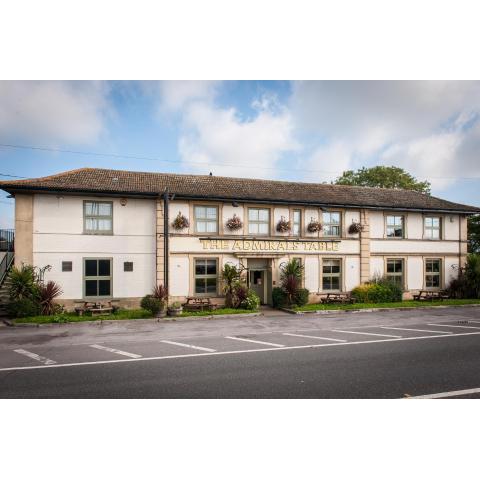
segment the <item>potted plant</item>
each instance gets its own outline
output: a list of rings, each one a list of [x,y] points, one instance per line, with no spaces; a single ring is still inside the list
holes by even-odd
[[[176,301],[177,302],[173,302],[168,308],[168,315],[170,316],[177,317],[181,315],[183,311],[183,308],[180,302]]]
[[[150,294],[143,297],[140,304],[142,309],[147,310],[155,317],[159,318],[159,314],[162,308],[162,303],[158,298],[152,297],[154,296]]]
[[[278,223],[277,224],[276,228],[277,232],[284,233],[286,233],[290,231],[291,229],[291,225],[290,221],[288,221],[282,216]]]
[[[226,223],[226,227],[230,230],[235,231],[240,229],[243,227],[243,223],[241,219],[240,219],[235,213],[232,218],[228,219]]]
[[[189,227],[189,222],[187,218],[179,211],[178,214],[172,223],[172,227],[176,230],[182,230]]]
[[[168,302],[168,292],[166,288],[163,284],[159,284],[154,287],[152,291],[152,296],[160,301],[161,306],[159,311],[157,315],[157,317],[161,318],[165,317],[167,313],[166,308],[166,306]]]
[[[349,226],[348,231],[348,233],[351,234],[355,234],[359,233],[363,231],[363,226],[358,222],[354,222]]]
[[[312,216],[311,220],[307,226],[307,231],[310,233],[316,233],[321,231],[322,229],[322,225],[319,221],[315,220]]]

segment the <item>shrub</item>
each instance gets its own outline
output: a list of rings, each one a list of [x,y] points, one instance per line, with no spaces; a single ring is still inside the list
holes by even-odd
[[[7,311],[10,317],[16,318],[31,317],[39,315],[41,312],[40,304],[36,301],[28,298],[18,298],[20,299],[12,300],[7,306]]]
[[[467,256],[465,267],[459,269],[459,273],[457,278],[452,279],[447,289],[450,294],[455,298],[480,298],[480,254],[476,254],[472,253]]]
[[[23,264],[20,268],[14,267],[11,270],[8,276],[10,284],[8,292],[11,300],[13,301],[25,298],[34,300],[39,298],[39,286],[35,272],[34,266]]]
[[[157,299],[164,303],[168,300],[168,291],[166,287],[162,284],[158,284],[153,288],[152,292],[152,296]]]
[[[286,303],[291,306],[294,302],[297,291],[300,287],[304,268],[301,264],[297,259],[293,258],[286,263],[280,265],[280,277],[281,287],[285,293],[286,297]]]
[[[240,308],[241,304],[247,299],[249,289],[248,291],[246,284],[245,284],[239,281],[238,281],[234,284],[233,289],[233,308]]]
[[[308,289],[304,288],[299,288],[296,292],[294,296],[294,301],[295,305],[299,306],[303,306],[307,304],[309,300],[309,295],[310,293]]]
[[[163,303],[157,298],[156,298],[151,295],[147,295],[142,298],[141,303],[141,308],[142,308],[149,311],[153,314],[151,315],[156,315],[161,311],[163,307]]]
[[[352,296],[355,297],[356,301],[360,303],[375,303],[398,302],[402,300],[402,289],[397,285],[385,278],[382,278],[373,280],[357,287],[352,290]]]
[[[286,294],[282,288],[280,287],[274,287],[272,290],[272,303],[274,308],[284,307],[287,301]]]
[[[226,307],[233,307],[237,303],[235,298],[234,287],[239,280],[241,273],[241,269],[235,265],[233,265],[226,263],[221,273],[221,276],[224,283],[225,303]]]
[[[257,294],[253,291],[252,290],[248,290],[247,296],[245,300],[243,300],[240,306],[245,309],[250,310],[257,310],[259,307],[260,303],[260,299]]]
[[[39,288],[39,298],[41,310],[42,315],[52,315],[56,313],[61,313],[62,307],[54,302],[54,299],[63,293],[62,289],[58,284],[52,281],[50,281],[45,284],[41,284]]]

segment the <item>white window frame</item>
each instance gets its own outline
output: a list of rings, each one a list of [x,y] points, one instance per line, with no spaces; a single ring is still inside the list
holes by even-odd
[[[103,235],[113,235],[113,202],[111,201],[84,200],[83,205],[84,227],[84,234]],[[102,204],[110,206],[110,215],[105,215],[87,214],[87,204],[98,205]],[[89,219],[96,220],[110,220],[111,225],[111,229],[107,230],[93,229],[87,228],[87,222]]]
[[[295,236],[301,236],[302,232],[302,210],[298,209],[293,209],[292,212],[292,235]],[[298,215],[298,220],[297,222],[295,218],[296,214]]]
[[[269,208],[255,207],[248,207],[247,217],[248,219],[248,234],[256,236],[270,236],[270,223],[271,213]],[[267,211],[267,221],[259,220],[251,220],[250,215],[250,211]],[[257,225],[257,230],[258,230],[259,225],[267,225],[267,233],[251,232],[251,225]],[[256,216],[259,217],[259,215]]]
[[[441,240],[442,232],[442,220],[440,216],[425,216],[423,220],[424,226],[423,224],[424,230],[424,239],[431,240]],[[433,222],[432,221],[432,225],[427,226],[427,220],[430,219],[432,220],[437,219],[438,221],[438,227],[433,226]],[[434,232],[438,232],[438,237],[434,237],[433,234]]]
[[[193,206],[194,223],[195,227],[195,232],[204,235],[214,234],[218,234],[219,228],[218,229],[219,210],[218,206],[215,205],[197,204]],[[215,210],[215,219],[209,218],[208,215],[208,209]],[[198,229],[198,223],[200,222],[205,223],[206,230],[204,231]],[[205,217],[198,216],[197,209],[205,209]],[[207,225],[215,223],[215,231],[208,231]]]
[[[328,237],[337,238],[342,236],[342,211],[323,211],[322,214],[323,232],[323,236]],[[338,214],[339,218],[338,222],[332,222],[331,218],[332,214]],[[326,232],[331,228],[338,228],[338,234],[332,234]],[[328,221],[326,220],[326,216],[329,216]]]
[[[385,237],[388,239],[401,239],[405,238],[405,216],[403,215],[387,214],[385,220]],[[389,229],[393,229],[395,233],[395,229],[399,226],[396,222],[396,218],[400,218],[401,222],[400,227],[401,225],[401,236],[394,235],[392,236],[388,235]],[[389,218],[394,218],[393,223],[389,223]]]

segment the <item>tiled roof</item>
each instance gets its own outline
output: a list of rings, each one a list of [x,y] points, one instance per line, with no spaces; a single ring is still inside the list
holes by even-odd
[[[318,205],[357,206],[384,208],[449,211],[472,213],[480,212],[480,208],[455,203],[409,190],[345,186],[337,185],[210,176],[142,172],[89,168],[83,168],[41,178],[0,182],[0,188],[11,193],[27,190],[33,191],[80,192],[88,193],[137,194],[146,196],[162,194],[166,188],[180,198],[202,198],[281,202]]]

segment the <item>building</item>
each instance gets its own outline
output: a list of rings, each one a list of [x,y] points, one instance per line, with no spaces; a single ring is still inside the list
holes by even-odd
[[[279,283],[279,266],[291,257],[298,258],[304,266],[304,286],[311,291],[310,301],[316,301],[318,292],[347,291],[375,276],[387,275],[403,286],[408,297],[414,290],[444,288],[464,263],[467,251],[467,215],[480,212],[479,208],[458,204],[412,191],[208,176],[134,172],[84,168],[42,178],[0,182],[0,187],[15,197],[16,218],[15,262],[51,267],[45,277],[59,283],[63,289],[62,302],[69,306],[88,299],[114,299],[124,306],[133,306],[158,283],[167,284],[172,300],[182,300],[189,296],[210,296],[222,300],[222,288],[219,278],[221,267],[228,262],[242,265],[247,269],[248,281],[264,303],[271,303],[272,288]],[[290,231],[278,231],[281,222],[290,222]],[[315,231],[316,222],[322,224],[321,231]],[[360,233],[352,224],[362,225]],[[228,228],[233,222],[238,229]]]

